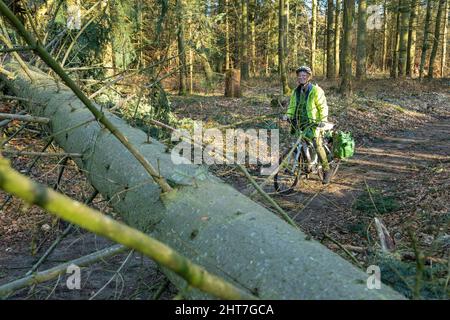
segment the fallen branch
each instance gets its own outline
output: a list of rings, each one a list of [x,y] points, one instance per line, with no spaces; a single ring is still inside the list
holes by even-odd
[[[67,268],[72,264],[81,267],[87,266],[111,256],[121,253],[127,249],[124,245],[115,245],[113,246],[82,257],[57,266],[53,268],[31,275],[25,277],[0,286],[0,297],[3,298],[20,289],[28,286],[37,284],[51,280],[67,272]]]
[[[32,122],[44,124],[48,124],[50,121],[50,119],[49,118],[33,116],[28,115],[12,114],[4,113],[0,113],[0,119],[6,119],[17,120],[25,122]]]
[[[36,156],[33,160],[33,161],[29,166],[24,174],[27,175],[31,172],[32,168],[36,165],[37,162],[40,158],[40,156]],[[13,198],[9,194],[3,203],[0,207],[0,211],[3,210],[3,209],[8,202]],[[50,138],[48,142],[46,144],[42,149],[41,152],[43,152],[50,146],[53,141],[53,138]]]
[[[30,204],[35,204],[61,218],[97,234],[136,250],[151,258],[157,263],[166,267],[185,279],[190,285],[214,296],[224,299],[255,299],[255,297],[232,284],[212,274],[183,256],[165,244],[141,232],[115,220],[93,209],[32,181],[26,177],[16,172],[11,168],[8,160],[0,157],[0,188],[22,199]]]
[[[354,257],[354,255],[349,252],[343,245],[326,233],[324,234],[324,238],[329,240],[331,241],[346,253],[362,270],[363,268],[363,267],[361,263]]]
[[[20,156],[30,156],[51,157],[65,157],[78,158],[83,156],[82,154],[76,153],[57,153],[37,152],[32,152],[13,150],[1,150],[2,153],[6,154],[10,154]]]
[[[32,47],[13,47],[11,48],[4,48],[0,49],[0,53],[18,52],[23,51],[30,51],[35,49]]]
[[[63,232],[62,234],[57,237],[57,238],[47,250],[41,257],[25,275],[27,276],[30,275],[38,269],[38,268],[47,258],[53,251],[62,240],[68,235],[71,230],[73,226],[72,224],[69,224]],[[97,195],[99,191],[95,190],[84,204],[89,205]]]
[[[0,128],[4,127],[5,126],[11,122],[13,120],[11,119],[7,119],[0,122]],[[27,113],[25,111],[21,111],[17,114],[22,115]]]

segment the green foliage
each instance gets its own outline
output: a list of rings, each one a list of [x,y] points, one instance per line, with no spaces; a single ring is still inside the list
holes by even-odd
[[[424,267],[422,278],[420,284],[420,297],[414,297],[413,291],[416,285],[416,275],[417,271],[416,266],[416,262],[404,262],[391,255],[378,254],[371,257],[371,261],[370,264],[377,265],[380,267],[382,282],[391,286],[396,290],[409,298],[434,299],[450,299],[450,293],[446,284],[449,271],[447,266],[443,264],[435,264]]]
[[[136,54],[132,40],[133,33],[136,33],[139,27],[137,24],[137,13],[132,2],[126,1],[114,1],[111,12],[110,22],[111,38],[113,46],[113,50],[115,53],[115,66],[120,69],[126,69],[136,59]]]
[[[362,237],[366,237],[367,230],[367,226],[366,224],[362,222],[358,222],[358,223],[351,224],[347,226],[348,231],[357,234]]]
[[[171,135],[152,124],[151,124],[149,120],[156,120],[169,125],[176,127],[178,126],[178,120],[175,115],[171,112],[171,104],[163,88],[159,85],[155,85],[149,89],[145,89],[139,94],[131,99],[127,100],[122,107],[118,111],[121,117],[134,124],[138,127],[157,139],[162,139],[167,138]],[[103,106],[103,107],[110,108],[116,105],[123,103],[121,96],[114,90],[106,90],[96,98],[96,102]]]
[[[392,196],[388,196],[383,194],[380,190],[370,188],[358,197],[353,206],[353,208],[367,215],[372,216],[376,214],[384,214],[392,212],[400,209],[400,205],[396,199]]]

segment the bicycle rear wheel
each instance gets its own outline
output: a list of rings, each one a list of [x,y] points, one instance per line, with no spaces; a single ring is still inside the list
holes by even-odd
[[[299,159],[295,160],[296,151],[294,151],[289,155],[290,150],[286,150],[280,157],[279,162],[280,167],[274,177],[274,187],[276,192],[285,194],[290,193],[293,191],[299,180],[300,175],[302,166],[304,162],[304,158],[302,153],[300,153]]]
[[[330,144],[324,144],[324,148],[327,155],[327,159],[330,166],[331,174],[331,180],[335,176],[339,167],[340,161],[339,159],[335,159],[333,154],[332,149]],[[322,166],[320,166],[317,173],[321,181],[323,180],[324,175]]]

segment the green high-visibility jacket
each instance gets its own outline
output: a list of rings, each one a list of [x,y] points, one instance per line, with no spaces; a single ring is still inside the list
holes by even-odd
[[[306,108],[308,119],[300,119],[302,111],[298,109],[296,113],[297,101],[296,90],[294,90],[291,96],[289,105],[286,115],[293,121],[297,113],[297,123],[311,123],[327,122],[328,112],[328,108],[325,96],[323,89],[316,84],[312,84],[312,87],[308,95],[306,104]]]

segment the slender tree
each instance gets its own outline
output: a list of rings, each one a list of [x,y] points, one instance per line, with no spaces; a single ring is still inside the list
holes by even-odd
[[[310,67],[314,74],[315,62],[316,40],[317,34],[317,0],[312,0],[311,24],[311,32],[310,53]]]
[[[411,0],[411,11],[409,23],[408,40],[407,59],[406,72],[407,76],[413,76],[414,72],[415,61],[416,39],[417,10],[418,12],[417,0]]]
[[[356,77],[357,79],[361,79],[366,77],[366,34],[367,12],[367,4],[366,0],[360,0],[358,8],[358,22],[357,45],[357,54]]]
[[[241,45],[240,51],[241,53],[241,75],[242,79],[249,79],[249,74],[248,51],[248,0],[242,0],[241,3]]]
[[[335,24],[334,51],[335,72],[335,76],[338,77],[340,73],[340,30],[341,26],[340,11],[341,11],[340,7],[341,0],[336,0]]]
[[[334,37],[335,33],[334,26],[335,28],[334,21],[334,13],[335,13],[333,0],[328,0],[327,13],[327,44],[326,48],[327,56],[327,71],[326,75],[329,79],[335,77],[334,54],[334,41],[335,43]]]
[[[285,60],[285,49],[284,51],[285,44],[284,42],[286,30],[286,8],[284,0],[279,0],[279,36],[278,41],[279,43],[278,48],[279,70],[280,77],[282,89],[282,94],[289,94],[290,90],[287,83],[286,67]]]
[[[187,73],[186,66],[187,66],[186,61],[185,45],[184,36],[184,11],[183,6],[184,8],[183,0],[176,0],[176,9],[178,17],[177,40],[178,45],[179,65],[180,65],[179,72],[179,95],[187,95],[186,78]]]
[[[435,33],[433,41],[433,45],[430,57],[429,68],[428,77],[433,79],[434,75],[434,66],[437,53],[439,45],[441,30],[442,12],[444,11],[446,0],[440,0],[437,12],[435,29]]]
[[[387,23],[388,17],[387,4],[387,0],[384,1],[383,10],[383,38],[382,57],[382,71],[384,72],[386,71],[387,51],[388,34],[387,29],[388,28]]]
[[[391,67],[391,77],[393,78],[397,78],[398,74],[399,56],[399,52],[400,30],[400,12],[401,0],[398,0],[397,2],[395,14],[396,20],[395,29],[395,33],[393,37],[393,46],[392,44],[393,55]]]
[[[400,11],[400,17],[401,15],[399,42],[400,42],[399,49],[399,67],[398,65],[399,72],[399,76],[403,78],[406,76],[407,64],[408,39],[408,35],[409,23],[408,23],[410,16],[410,0],[401,0],[399,9]]]
[[[448,13],[449,1],[447,0],[444,12],[444,22],[442,47],[441,66],[441,77],[444,77],[446,73],[446,69],[445,71],[446,65],[447,43],[448,21]]]
[[[432,1],[434,0],[427,0],[427,5],[425,22],[425,26],[423,42],[422,46],[421,59],[419,71],[419,78],[422,79],[424,70],[426,57],[426,53],[429,47],[428,39],[430,31],[431,14],[432,10]]]
[[[250,6],[250,23],[251,45],[251,60],[250,58],[251,66],[251,72],[252,76],[256,76],[257,74],[256,61],[256,31],[255,24],[256,16],[258,8],[258,2],[257,0],[253,0],[252,6]]]
[[[227,70],[230,68],[232,68],[231,64],[230,53],[230,42],[229,23],[229,14],[228,1],[230,0],[224,0],[224,4],[225,22],[225,70]]]
[[[343,0],[343,14],[344,12],[343,21],[343,25],[344,29],[343,40],[342,52],[343,57],[342,72],[342,78],[340,86],[340,91],[342,95],[348,97],[352,92],[352,53],[351,49],[352,29],[354,6],[354,0]]]
[[[299,9],[300,4],[298,2],[295,6],[294,24],[293,29],[293,65],[297,67],[299,63],[298,62],[298,56],[299,38],[299,32],[297,31],[298,27],[298,23]]]

